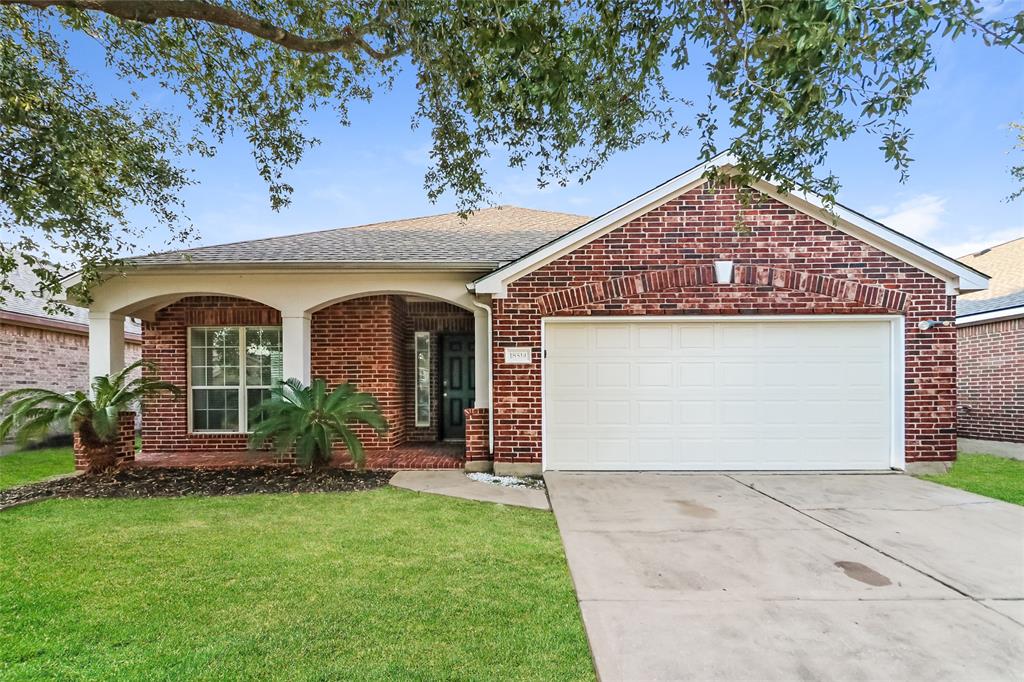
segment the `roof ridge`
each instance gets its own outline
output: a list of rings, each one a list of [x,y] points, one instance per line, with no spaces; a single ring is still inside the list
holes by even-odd
[[[1004,247],[1014,242],[1024,240],[1024,235],[1022,235],[996,244],[985,247],[979,250],[959,257],[959,259],[968,258],[976,258],[986,254],[994,249]]]
[[[419,216],[382,220],[369,223],[292,233],[252,239],[246,239],[164,251],[132,255],[125,258],[129,261],[138,258],[176,254],[183,254],[209,248],[218,248],[243,244],[256,244],[311,235],[323,234],[341,231],[375,227],[387,224],[404,223],[459,215],[459,211],[449,211]],[[470,216],[486,212],[505,209],[515,209],[578,218],[589,219],[589,216],[545,209],[537,209],[509,204],[501,204],[487,207],[471,212]]]

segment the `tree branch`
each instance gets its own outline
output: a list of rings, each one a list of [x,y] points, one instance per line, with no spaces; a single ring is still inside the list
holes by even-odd
[[[388,61],[402,54],[406,48],[401,46],[385,49],[379,49],[368,43],[364,36],[370,27],[343,26],[339,37],[319,40],[307,38],[243,12],[228,7],[199,0],[0,0],[0,5],[19,5],[42,9],[57,7],[104,13],[124,20],[150,24],[162,19],[171,19],[197,21],[232,28],[298,52],[321,54],[359,50],[376,61]]]

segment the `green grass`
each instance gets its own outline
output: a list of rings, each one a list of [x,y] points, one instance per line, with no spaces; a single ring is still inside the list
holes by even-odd
[[[1020,505],[1024,505],[1024,461],[979,454],[960,454],[950,471],[944,474],[923,475],[919,478]]]
[[[74,456],[70,447],[33,450],[16,452],[8,455],[0,456],[0,490],[41,480],[60,474],[69,473],[74,470]]]
[[[0,679],[275,679],[290,680],[363,679],[574,680],[594,678],[589,651],[552,514],[385,488],[363,493],[126,500],[52,500],[0,512]]]

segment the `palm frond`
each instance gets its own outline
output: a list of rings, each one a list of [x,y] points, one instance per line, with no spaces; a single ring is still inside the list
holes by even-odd
[[[150,361],[139,360],[112,375],[94,377],[91,383],[91,393],[80,391],[61,393],[41,388],[26,388],[13,390],[0,395],[0,408],[3,412],[0,422],[0,440],[15,431],[20,442],[46,434],[53,424],[66,421],[74,430],[80,432],[84,428],[104,442],[112,442],[117,436],[120,413],[137,404],[145,397],[165,392],[179,395],[181,390],[168,382],[156,380],[151,377],[131,378],[131,373],[140,368],[148,372],[155,372],[156,366]]]
[[[316,379],[307,387],[296,379],[290,378],[272,389],[270,397],[255,408],[253,414],[261,415],[249,440],[253,446],[260,448],[272,442],[278,452],[293,450],[297,461],[306,466],[318,466],[330,460],[333,442],[342,441],[358,466],[364,462],[364,448],[350,425],[363,422],[380,433],[387,432],[387,420],[380,414],[378,401],[370,394],[360,393],[350,384],[342,384],[329,392],[325,380]]]

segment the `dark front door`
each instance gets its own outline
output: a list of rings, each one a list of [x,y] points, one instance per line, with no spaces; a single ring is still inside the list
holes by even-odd
[[[464,439],[465,435],[464,409],[474,406],[475,385],[474,358],[474,337],[470,335],[445,335],[441,341],[442,350],[441,357],[442,366],[441,377],[442,385],[441,434],[444,439]]]

